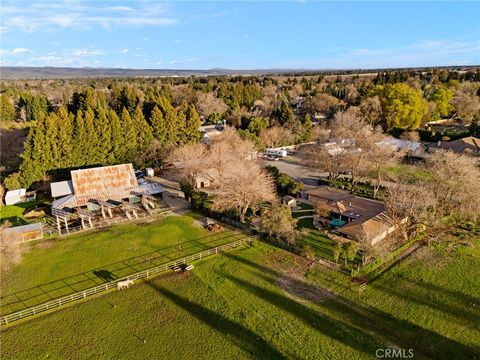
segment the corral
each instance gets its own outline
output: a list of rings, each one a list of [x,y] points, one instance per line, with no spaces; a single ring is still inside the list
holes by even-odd
[[[152,224],[120,225],[99,231],[78,235],[72,235],[66,239],[43,241],[30,245],[30,251],[25,254],[21,264],[15,267],[3,276],[1,284],[2,294],[0,311],[3,315],[30,307],[107,282],[208,249],[246,237],[248,235],[226,228],[221,232],[211,232],[202,228],[204,227],[193,216],[173,216]]]
[[[163,358],[188,358],[197,353],[204,359],[233,358],[237,359],[336,358],[360,359],[373,358],[378,348],[413,348],[415,358],[456,359],[474,359],[479,350],[476,327],[478,315],[474,306],[478,301],[473,284],[477,284],[476,274],[480,264],[480,247],[462,250],[445,258],[444,251],[427,248],[372,284],[361,294],[341,275],[266,244],[256,242],[255,246],[239,250],[196,263],[194,272],[174,273],[132,287],[126,291],[116,292],[15,326],[2,332],[2,356],[13,359],[52,358],[100,359],[123,358],[157,358],[159,353]],[[71,324],[75,324],[75,336],[64,336],[71,333]]]

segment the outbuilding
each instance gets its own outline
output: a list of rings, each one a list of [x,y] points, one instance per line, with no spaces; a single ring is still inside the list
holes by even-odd
[[[36,199],[35,198],[35,193],[28,193],[27,194],[26,189],[18,189],[14,190],[8,191],[7,192],[5,196],[5,204],[7,205],[11,205],[25,202]]]
[[[152,168],[146,168],[145,171],[147,177],[153,177],[154,175],[154,169]]]
[[[296,199],[293,197],[289,195],[287,195],[282,198],[282,203],[285,205],[289,206],[291,208],[296,206]]]

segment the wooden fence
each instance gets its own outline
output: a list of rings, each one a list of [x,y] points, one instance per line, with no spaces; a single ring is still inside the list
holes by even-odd
[[[129,223],[133,223],[136,221],[141,220],[152,217],[156,217],[160,215],[166,215],[177,210],[177,208],[171,207],[166,207],[159,209],[160,211],[156,212],[152,215],[145,213],[139,213],[138,218],[134,219],[129,219],[125,217],[117,217],[109,219],[103,219],[93,222],[93,229],[103,228],[118,224]],[[73,234],[80,232],[92,230],[92,228],[84,228],[81,226],[77,226],[75,227],[70,227],[67,233],[67,229],[62,229],[61,233],[58,232],[58,229],[54,228],[44,228],[43,232],[44,236],[58,236],[56,235],[65,236]]]
[[[126,280],[135,280],[150,277],[170,270],[176,266],[189,263],[218,253],[227,250],[249,243],[252,243],[257,237],[251,236],[194,254],[185,257],[171,262],[167,263],[139,272],[132,274],[128,276],[75,293],[67,296],[52,300],[48,302],[26,309],[3,316],[0,316],[0,325],[5,325],[19,320],[28,317],[38,314],[87,297],[116,288],[118,282]]]

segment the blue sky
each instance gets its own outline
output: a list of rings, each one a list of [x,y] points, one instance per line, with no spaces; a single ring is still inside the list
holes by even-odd
[[[138,1],[44,1],[3,0],[1,5],[0,32],[0,59],[2,65],[25,66],[53,66],[194,69],[226,68],[235,69],[280,68],[364,68],[480,64],[480,2],[412,2],[373,1],[369,2],[272,1],[266,2],[163,2],[142,0]]]

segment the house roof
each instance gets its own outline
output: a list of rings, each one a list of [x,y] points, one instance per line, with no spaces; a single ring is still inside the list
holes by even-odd
[[[371,240],[389,228],[390,224],[385,214],[386,208],[385,204],[380,201],[355,196],[343,191],[325,186],[322,186],[306,192],[310,197],[311,202],[315,203],[317,207],[323,210],[333,212],[351,219],[346,225],[337,229],[338,232],[346,236],[360,240],[366,239]]]
[[[26,192],[26,189],[22,189],[24,188],[20,189],[12,190],[6,192],[5,197],[6,198],[14,197],[18,197],[25,196]]]
[[[283,198],[283,201],[288,202],[289,202],[293,200],[295,200],[295,198],[289,195],[285,195]]]
[[[438,147],[444,149],[451,150],[458,153],[480,153],[480,139],[472,136],[452,141],[445,142],[440,142]]]
[[[376,218],[372,218],[362,223],[351,222],[342,227],[337,229],[337,232],[351,238],[358,240],[371,240],[377,236],[387,231],[391,225],[381,220]]]
[[[50,184],[51,192],[51,196],[55,198],[73,194],[73,185],[71,180],[66,180],[68,181],[55,182]]]
[[[381,141],[376,144],[381,148],[391,148],[397,150],[415,151],[419,148],[425,148],[425,147],[422,143],[408,140],[397,139],[392,137]]]

